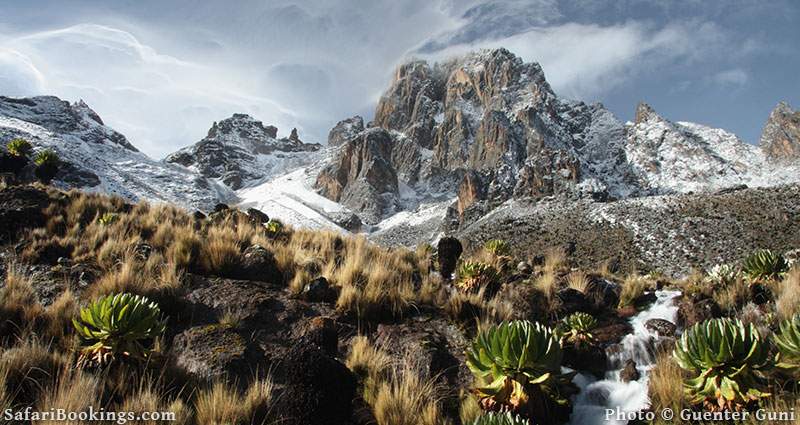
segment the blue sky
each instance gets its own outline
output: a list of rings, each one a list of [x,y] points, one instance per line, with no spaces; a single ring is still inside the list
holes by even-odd
[[[376,100],[388,83],[393,69],[404,58],[412,56],[435,60],[483,47],[506,47],[528,61],[539,61],[555,90],[564,97],[605,103],[621,120],[631,120],[638,101],[646,101],[667,119],[692,121],[731,130],[748,142],[755,143],[770,111],[780,99],[800,107],[800,1],[721,1],[579,0],[431,1],[282,1],[128,0],[106,1],[6,0],[0,3],[0,94],[18,96],[52,93],[72,101],[82,97],[111,125],[128,136],[136,146],[157,158],[202,138],[212,122],[238,112],[249,113],[287,134],[295,126],[307,141],[321,141],[334,122],[358,113],[370,117]]]

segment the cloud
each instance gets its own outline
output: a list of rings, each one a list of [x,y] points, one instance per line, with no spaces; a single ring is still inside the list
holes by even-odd
[[[656,68],[678,64],[685,66],[707,59],[726,50],[727,35],[713,23],[672,24],[657,28],[652,25],[634,21],[622,24],[605,26],[590,24],[569,23],[555,26],[534,28],[512,36],[451,46],[423,56],[434,60],[465,53],[478,47],[483,48],[505,47],[528,61],[533,61],[541,64],[550,83],[557,92],[568,97],[583,99],[597,97],[646,72]]]
[[[712,81],[722,86],[741,86],[746,84],[749,80],[749,74],[744,70],[740,68],[726,70],[718,73],[712,76]]]
[[[44,78],[41,73],[33,64],[28,57],[14,50],[6,48],[0,48],[0,94],[8,96],[23,96],[33,94],[40,94],[44,92]]]
[[[235,112],[242,112],[268,118],[286,134],[293,127],[301,127],[299,115],[272,100],[240,86],[245,79],[234,70],[223,66],[211,67],[159,53],[156,49],[142,43],[131,33],[102,25],[84,24],[53,31],[44,31],[8,40],[4,43],[18,50],[0,49],[0,87],[3,93],[17,96],[48,93],[72,100],[83,99],[99,112],[105,121],[130,138],[135,145],[150,154],[159,157],[173,151],[179,146],[194,142],[203,136],[213,121],[224,118]]]
[[[395,66],[405,57],[416,56],[436,60],[478,48],[505,47],[528,61],[539,62],[557,93],[568,97],[614,103],[613,95],[626,89],[638,94],[644,86],[654,90],[646,95],[656,97],[679,82],[706,83],[712,75],[731,85],[742,77],[725,72],[749,68],[750,55],[776,46],[769,37],[756,41],[749,36],[763,33],[761,21],[756,22],[757,31],[743,29],[748,13],[766,13],[756,0],[737,0],[737,5],[752,5],[735,21],[726,21],[731,8],[701,1],[668,3],[646,0],[419,0],[332,2],[325,0],[240,0],[234,7],[222,2],[140,0],[136,2],[104,2],[76,0],[67,7],[57,0],[43,0],[44,6],[32,7],[29,2],[13,0],[0,4],[0,15],[16,17],[0,26],[0,94],[54,94],[73,101],[82,97],[111,125],[128,136],[132,143],[148,154],[159,157],[202,138],[212,122],[241,111],[278,127],[282,134],[297,126],[303,140],[324,142],[328,130],[339,120],[357,112],[369,119],[379,94],[386,88]]]

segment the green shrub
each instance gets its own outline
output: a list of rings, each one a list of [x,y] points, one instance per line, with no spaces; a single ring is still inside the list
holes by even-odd
[[[761,373],[770,363],[769,347],[753,324],[745,325],[739,320],[724,318],[708,320],[697,324],[684,332],[673,351],[673,355],[679,366],[691,374],[691,378],[684,382],[685,392],[692,404],[702,404],[712,410],[725,409],[737,410],[770,394],[764,391],[764,382]]]
[[[115,222],[118,218],[117,214],[109,212],[104,212],[98,219],[98,223],[102,225],[109,225]]]
[[[52,150],[49,149],[40,151],[36,154],[34,158],[34,162],[37,166],[41,166],[48,165],[57,166],[60,164],[60,160],[58,154]]]
[[[34,172],[37,178],[44,184],[49,184],[57,173],[60,165],[60,160],[57,154],[51,150],[44,150],[38,152],[34,158],[34,162],[37,166]]]
[[[520,418],[519,416],[515,416],[508,412],[502,413],[489,412],[477,418],[471,425],[530,425],[530,421]]]
[[[781,254],[768,250],[758,250],[745,259],[743,269],[747,276],[752,280],[769,279],[777,278],[789,269],[787,263]]]
[[[593,335],[589,332],[597,326],[597,321],[592,315],[582,312],[577,312],[563,319],[563,325],[566,331],[563,337],[562,341],[578,345],[589,344],[594,341]]]
[[[73,324],[80,339],[81,349],[79,364],[83,365],[88,364],[104,365],[118,357],[140,360],[147,358],[150,353],[154,339],[165,331],[165,323],[161,318],[161,312],[156,303],[150,301],[145,297],[124,293],[99,298],[81,310],[79,319],[73,319]]]
[[[7,149],[10,154],[19,157],[28,157],[32,151],[32,147],[30,143],[26,140],[17,138],[10,141],[7,145]]]
[[[499,239],[495,239],[486,242],[484,247],[487,251],[496,256],[505,256],[510,254],[510,248],[507,242]]]
[[[773,337],[778,350],[776,366],[781,370],[788,373],[796,378],[800,377],[800,314],[796,314],[790,319],[785,320],[780,323],[780,332]]]
[[[466,261],[460,265],[457,274],[458,278],[455,284],[459,288],[464,291],[476,291],[483,287],[488,287],[493,288],[500,284],[500,274],[494,266],[481,262]]]
[[[270,221],[265,224],[268,233],[272,235],[278,235],[283,231],[284,227],[283,223],[277,220],[273,219],[270,220]]]
[[[552,405],[569,406],[569,395],[574,389],[570,382],[572,374],[561,374],[562,351],[560,343],[551,329],[537,322],[518,320],[500,324],[481,331],[466,351],[466,362],[476,381],[476,386],[473,391],[478,396],[481,406],[488,410],[506,409],[515,412],[530,412],[532,406]],[[531,400],[532,396],[540,399]]]

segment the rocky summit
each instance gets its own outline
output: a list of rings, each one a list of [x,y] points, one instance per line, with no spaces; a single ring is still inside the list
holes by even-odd
[[[558,97],[549,85],[539,64],[526,62],[504,49],[478,51],[454,60],[435,64],[414,60],[399,66],[388,89],[378,101],[374,120],[362,129],[359,116],[339,123],[331,132],[331,144],[339,147],[330,163],[320,172],[315,185],[320,193],[354,210],[368,223],[376,223],[399,211],[416,209],[421,203],[452,199],[450,218],[465,226],[510,199],[537,199],[554,196],[570,199],[612,200],[651,195],[714,191],[739,185],[768,186],[797,181],[796,164],[777,163],[776,156],[792,159],[796,146],[796,118],[785,104],[776,109],[765,129],[765,138],[774,142],[762,142],[763,150],[745,143],[732,133],[692,123],[670,122],[644,103],[637,106],[634,123],[622,123],[600,103],[591,105]]]
[[[793,110],[786,102],[780,102],[772,111],[764,128],[760,141],[760,145],[766,155],[771,158],[778,160],[790,161],[800,159],[800,112]]]
[[[296,129],[292,129],[290,136],[278,139],[277,135],[278,129],[273,126],[266,126],[248,115],[235,113],[232,117],[214,123],[205,138],[193,145],[180,150],[168,156],[165,162],[177,164],[190,168],[205,177],[219,179],[227,186],[235,190],[251,183],[256,182],[307,162],[308,158],[307,153],[318,151],[322,145],[314,143],[305,143],[300,140]]]

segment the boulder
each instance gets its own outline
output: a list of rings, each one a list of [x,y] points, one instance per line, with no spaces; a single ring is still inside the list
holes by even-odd
[[[230,327],[218,324],[193,327],[182,332],[174,338],[172,349],[177,365],[183,368],[198,379],[209,381],[220,379],[231,383],[235,382],[241,385],[250,381],[258,370],[266,370],[263,363],[263,359],[253,347],[249,345],[243,336]]]
[[[559,290],[556,295],[559,301],[559,313],[564,317],[576,312],[589,312],[593,311],[593,307],[585,295],[581,292],[572,288],[564,288]]]
[[[616,309],[619,303],[621,289],[619,285],[615,283],[599,277],[592,277],[589,284],[586,289],[585,296],[595,311],[604,311]]]
[[[339,353],[338,344],[339,340],[338,335],[338,330],[335,322],[331,317],[313,317],[308,323],[299,344],[308,344],[321,349],[328,355],[332,357],[337,357]]]
[[[564,364],[575,370],[589,372],[599,378],[605,375],[607,363],[607,356],[605,350],[598,345],[592,344],[565,344],[563,351],[563,360]]]
[[[330,213],[328,218],[337,225],[350,232],[356,233],[360,231],[363,225],[362,221],[356,214],[347,212]]]
[[[286,378],[286,384],[276,403],[274,411],[284,423],[296,425],[345,425],[351,418],[353,411],[353,401],[356,395],[356,378],[346,366],[317,347],[303,344],[292,349],[283,365]]]
[[[245,250],[242,256],[242,261],[241,266],[233,271],[230,276],[231,278],[276,283],[283,283],[283,275],[278,269],[273,254],[265,248],[258,245],[252,245]]]
[[[677,326],[673,323],[667,320],[655,318],[654,319],[650,319],[645,322],[645,328],[661,337],[674,337],[677,329]]]
[[[641,375],[637,368],[636,362],[631,359],[628,359],[625,364],[623,368],[620,372],[620,381],[625,382],[636,381],[640,379]]]
[[[261,225],[269,222],[270,219],[268,215],[259,210],[255,208],[248,208],[246,212],[251,222],[257,225]]]
[[[301,295],[303,299],[312,302],[332,302],[336,301],[338,294],[336,290],[331,286],[325,277],[320,276],[310,281],[304,285]]]
[[[533,271],[531,264],[525,261],[522,261],[517,264],[517,271],[519,274],[526,275],[530,275]]]
[[[410,367],[421,376],[427,378],[441,380],[450,387],[457,388],[465,388],[472,383],[472,376],[465,364],[464,351],[469,343],[457,325],[441,318],[418,317],[418,319],[401,324],[379,324],[374,335],[375,345],[387,350],[393,358],[405,360],[400,364],[394,365],[399,369],[405,365]]]
[[[445,236],[440,239],[437,246],[437,252],[439,271],[443,279],[450,280],[456,268],[459,258],[463,251],[462,243],[457,238]]]

